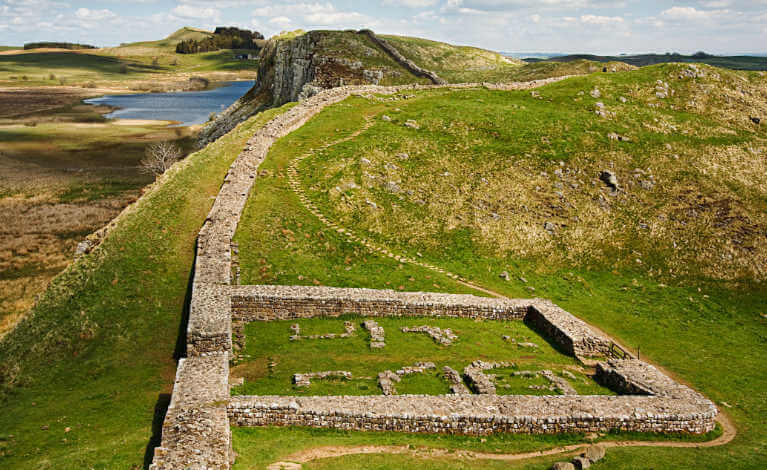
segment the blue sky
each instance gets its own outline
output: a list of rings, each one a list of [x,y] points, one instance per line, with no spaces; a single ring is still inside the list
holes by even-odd
[[[125,42],[158,39],[185,25],[209,29],[219,25],[234,25],[257,30],[268,36],[283,30],[369,28],[382,33],[404,34],[504,51],[620,53],[677,51],[687,53],[703,50],[714,53],[767,52],[767,0],[713,0],[688,2],[575,0],[544,0],[536,2],[521,0],[380,0],[364,1],[336,0],[321,1],[241,0],[110,0],[90,1],[58,0],[0,0],[0,45],[19,45],[29,41],[56,40],[89,43],[100,46],[116,45]]]

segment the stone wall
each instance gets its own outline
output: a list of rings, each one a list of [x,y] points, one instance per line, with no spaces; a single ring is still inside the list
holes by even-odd
[[[540,332],[551,341],[557,344],[562,350],[576,357],[601,356],[609,356],[612,343],[610,339],[596,332],[584,322],[549,301],[537,299],[530,306],[529,311],[523,320],[533,328]]]
[[[332,317],[347,314],[358,314],[365,317],[410,316],[429,317],[480,318],[490,320],[521,320],[527,313],[531,301],[525,300],[487,298],[470,295],[409,292],[386,290],[301,286],[236,286],[231,289],[232,321],[258,321],[285,320],[323,316]]]
[[[457,434],[480,436],[499,432],[537,434],[549,434],[567,432],[599,432],[620,431],[705,433],[714,429],[716,410],[712,403],[703,404],[664,397],[629,396],[527,396],[459,395],[430,396],[418,395],[390,395],[382,396],[304,397],[266,396],[247,396],[233,397],[227,408],[232,425],[242,426],[302,426],[348,430]]]
[[[162,430],[162,445],[155,449],[153,463],[149,470],[175,470],[185,468],[205,468],[213,470],[228,470],[233,454],[231,450],[230,424],[227,415],[226,403],[229,397],[228,377],[229,376],[228,354],[218,354],[205,357],[192,357],[179,360],[171,402],[167,411]]]
[[[357,32],[368,37],[376,44],[388,54],[398,63],[416,76],[427,78],[435,84],[439,85],[448,83],[444,79],[440,78],[435,72],[423,69],[412,61],[403,56],[397,49],[384,39],[379,37],[371,30],[367,29],[364,29]]]
[[[690,388],[673,380],[651,365],[637,359],[622,360],[614,359],[604,363],[597,363],[595,379],[607,387],[620,394],[633,395],[658,395],[705,401],[705,398]]]

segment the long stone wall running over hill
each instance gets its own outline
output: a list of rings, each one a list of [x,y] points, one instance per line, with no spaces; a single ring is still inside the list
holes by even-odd
[[[372,30],[364,29],[357,32],[361,34],[365,35],[385,51],[398,63],[417,76],[427,78],[435,84],[446,84],[447,82],[438,76],[435,72],[421,68],[412,61],[403,56],[394,46],[384,39],[379,37]]]
[[[630,396],[481,397],[464,394],[446,397],[403,396],[389,397],[230,397],[228,384],[233,322],[241,326],[244,322],[356,313],[368,316],[411,315],[483,318],[498,321],[525,320],[569,353],[577,356],[606,355],[612,341],[553,303],[543,300],[488,299],[474,296],[295,286],[231,286],[231,241],[260,165],[274,141],[294,131],[327,106],[339,102],[352,94],[395,93],[399,91],[438,88],[423,85],[392,87],[363,86],[337,88],[321,92],[281,114],[255,133],[230,169],[198,237],[190,313],[187,329],[187,357],[179,361],[171,402],[163,424],[161,445],[155,449],[151,470],[190,469],[229,470],[234,454],[231,449],[230,425],[298,425],[346,429],[460,433],[478,435],[494,432],[558,432],[568,430],[622,430],[702,433],[712,430],[717,410],[711,402],[638,360],[614,361],[598,366],[599,380]],[[533,82],[491,85],[461,84],[450,88],[484,87],[500,90],[529,89],[568,77]]]

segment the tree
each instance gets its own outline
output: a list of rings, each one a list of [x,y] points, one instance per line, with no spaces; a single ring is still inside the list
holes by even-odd
[[[175,163],[181,159],[182,155],[181,149],[173,142],[165,141],[149,145],[146,150],[144,158],[140,162],[140,168],[143,173],[152,174],[156,177],[162,174]]]

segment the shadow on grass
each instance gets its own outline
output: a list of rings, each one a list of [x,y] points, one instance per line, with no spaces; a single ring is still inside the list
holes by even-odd
[[[144,463],[143,468],[147,470],[152,462],[155,448],[160,447],[162,436],[162,428],[166,414],[172,398],[172,393],[161,393],[158,397],[155,407],[152,425],[152,434],[146,447],[144,457]],[[174,349],[173,356],[176,361],[186,356],[187,330],[190,312],[193,289],[193,285],[196,262],[195,258],[188,276],[188,280],[183,309],[181,318],[178,329],[177,340]],[[194,250],[197,251],[197,242],[195,242]]]
[[[154,454],[154,449],[161,444],[162,430],[163,423],[171,400],[171,394],[167,393],[162,393],[158,395],[158,399],[155,406],[152,424],[152,435],[145,449],[143,468],[147,470],[152,462]]]

